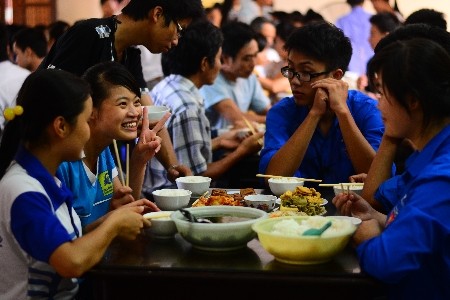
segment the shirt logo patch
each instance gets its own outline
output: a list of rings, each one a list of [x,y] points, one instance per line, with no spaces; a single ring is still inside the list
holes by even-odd
[[[108,26],[102,25],[98,26],[94,29],[98,32],[97,33],[101,39],[104,38],[108,38],[110,36],[111,30]]]
[[[406,193],[401,200],[398,203],[392,210],[389,214],[386,222],[385,227],[389,226],[396,218],[398,216],[400,209],[404,207],[407,197]]]
[[[104,171],[106,172],[100,173],[98,179],[104,196],[105,196],[113,194],[113,184],[108,172],[109,171]]]

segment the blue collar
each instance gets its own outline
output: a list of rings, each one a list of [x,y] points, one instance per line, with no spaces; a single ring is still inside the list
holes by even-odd
[[[70,216],[77,238],[79,235],[79,233],[76,226],[75,226],[72,214],[73,199],[73,195],[71,191],[62,183],[60,188],[56,182],[54,177],[45,169],[41,162],[26,149],[22,146],[19,146],[18,150],[15,156],[15,161],[25,169],[29,175],[39,181],[42,185],[49,197],[52,202],[55,209],[62,205],[65,202],[68,207]]]
[[[450,125],[445,126],[438,134],[429,141],[422,151],[415,151],[408,159],[406,163],[406,170],[409,175],[413,178],[417,177],[422,171],[429,163],[432,158],[435,157],[435,153],[439,150],[441,145],[448,139],[450,138]]]

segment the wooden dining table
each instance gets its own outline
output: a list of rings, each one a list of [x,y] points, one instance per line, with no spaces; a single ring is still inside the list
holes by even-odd
[[[257,238],[250,241],[244,249],[230,251],[205,251],[196,249],[178,234],[168,239],[159,239],[143,232],[135,241],[116,240],[110,246],[101,262],[88,272],[86,278],[91,281],[96,299],[152,299],[162,295],[166,299],[205,299],[209,298],[228,299],[272,299],[273,297],[294,296],[299,299],[385,299],[386,291],[383,284],[366,274],[361,269],[354,249],[349,245],[329,262],[309,265],[292,265],[279,262],[261,246]],[[328,197],[327,215],[335,215],[336,210]]]

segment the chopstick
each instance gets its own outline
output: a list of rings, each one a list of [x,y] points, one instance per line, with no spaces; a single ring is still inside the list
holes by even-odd
[[[117,143],[115,139],[114,138],[113,142],[116,158],[119,169],[119,171],[120,181],[121,181],[123,185],[125,185],[125,181],[124,181],[122,168],[121,163],[120,157],[119,155]]]
[[[273,178],[282,178],[295,179],[303,181],[316,182],[322,182],[322,180],[314,179],[303,178],[295,177],[290,177],[275,175],[257,174],[256,173],[256,177]]]
[[[129,143],[127,143],[126,146],[126,186],[129,186]]]
[[[253,135],[256,135],[256,131],[254,127],[253,126],[243,114],[242,117],[246,125],[250,130]],[[258,142],[261,146],[263,145],[263,141],[260,137],[258,140]]]
[[[363,183],[335,183],[331,184],[319,184],[319,186],[324,187],[328,187],[341,186],[341,189],[344,189],[344,186],[362,186],[365,184]]]
[[[143,216],[144,218],[149,220],[153,219],[162,218],[170,217],[171,213],[172,212],[162,213],[163,212],[159,213],[157,212],[154,214],[150,213],[146,214]]]

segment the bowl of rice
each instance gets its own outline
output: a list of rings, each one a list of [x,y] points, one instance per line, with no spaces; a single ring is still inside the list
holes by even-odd
[[[293,191],[298,186],[303,186],[305,182],[301,180],[296,178],[284,177],[279,177],[281,178],[274,177],[276,178],[271,178],[268,180],[269,186],[271,191],[274,195],[279,196],[288,191]]]
[[[210,177],[200,176],[185,176],[183,177],[179,177],[175,180],[176,184],[179,189],[184,189],[189,190],[193,193],[191,194],[198,196],[203,194],[209,190],[210,184],[212,179]]]
[[[272,255],[279,262],[290,264],[314,264],[323,263],[329,261],[345,248],[357,227],[350,220],[319,216],[288,216],[286,217],[270,218],[256,222],[252,227],[257,234],[259,240],[263,248]],[[332,225],[319,236],[302,236],[303,232],[311,228],[319,228],[331,220]]]
[[[161,210],[166,211],[174,211],[188,206],[192,192],[188,190],[180,189],[159,189],[161,190],[156,190],[152,192],[153,198],[156,204]]]

